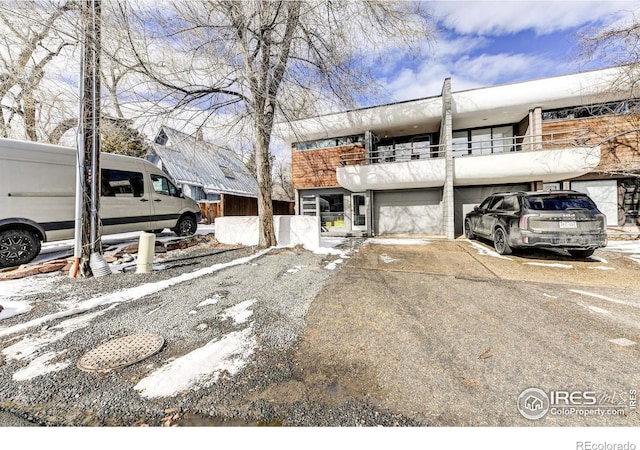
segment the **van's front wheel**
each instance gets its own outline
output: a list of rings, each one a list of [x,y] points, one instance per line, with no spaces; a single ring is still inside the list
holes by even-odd
[[[41,247],[41,243],[37,236],[30,232],[25,230],[15,229],[17,230],[7,230],[0,232],[0,267],[5,267],[16,266],[21,264],[25,264],[31,261],[39,254]]]
[[[180,218],[177,223],[175,228],[172,229],[173,232],[179,236],[188,236],[192,235],[196,232],[197,228],[197,224],[195,220],[192,216],[186,215]]]

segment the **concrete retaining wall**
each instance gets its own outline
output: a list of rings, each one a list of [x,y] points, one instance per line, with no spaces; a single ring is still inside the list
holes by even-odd
[[[300,245],[309,250],[314,250],[320,247],[320,232],[317,218],[309,216],[290,216],[274,216],[274,229],[278,246]],[[229,244],[238,244],[250,246],[259,245],[258,216],[232,216],[215,218],[215,236],[218,242]]]

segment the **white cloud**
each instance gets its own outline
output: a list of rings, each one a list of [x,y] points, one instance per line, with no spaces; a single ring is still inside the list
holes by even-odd
[[[553,72],[562,71],[562,67],[565,63],[547,60],[537,55],[515,54],[482,54],[476,57],[465,55],[460,57],[440,60],[431,60],[415,68],[405,68],[393,77],[385,80],[384,84],[394,100],[399,101],[438,95],[441,93],[444,78],[452,77],[452,89],[456,91],[499,84],[517,80],[533,79],[549,75]],[[568,62],[564,71],[571,71]]]
[[[617,19],[626,11],[638,9],[638,2],[628,1],[437,1],[430,4],[434,14],[444,26],[460,34],[501,35],[519,32],[525,30],[533,30],[539,34],[546,34],[558,31],[563,31],[599,20],[611,22]]]

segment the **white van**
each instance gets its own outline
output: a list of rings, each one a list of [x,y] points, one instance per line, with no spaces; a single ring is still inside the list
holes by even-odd
[[[8,267],[26,263],[32,260],[39,254],[42,242],[70,239],[74,237],[75,213],[76,149],[46,144],[0,139],[0,267]],[[194,234],[201,217],[199,205],[192,199],[183,195],[167,175],[145,159],[102,153],[100,163],[101,171],[100,230],[102,235],[135,231],[159,231],[168,228],[181,236]]]

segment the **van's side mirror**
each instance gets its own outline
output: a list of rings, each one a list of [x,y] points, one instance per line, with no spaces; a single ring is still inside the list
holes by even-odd
[[[477,212],[478,210],[479,212],[479,207],[480,206],[476,205],[473,210]]]

